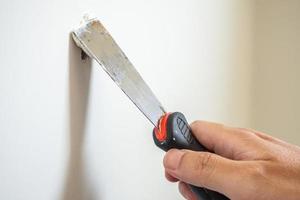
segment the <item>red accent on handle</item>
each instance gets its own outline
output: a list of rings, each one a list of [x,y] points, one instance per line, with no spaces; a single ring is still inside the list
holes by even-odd
[[[154,128],[155,135],[157,139],[159,142],[163,142],[167,137],[167,121],[168,117],[170,114],[171,113],[167,113],[164,115],[159,119],[157,127]]]

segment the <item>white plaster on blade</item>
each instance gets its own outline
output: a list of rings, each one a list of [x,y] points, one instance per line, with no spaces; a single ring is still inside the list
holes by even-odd
[[[86,32],[90,32],[89,31],[87,28],[90,23],[94,21],[100,21],[97,18],[90,14],[86,13],[87,14],[84,14],[82,19],[79,24],[80,24],[78,28],[74,29],[72,32],[72,37],[75,42],[75,44],[85,52],[89,57],[93,58],[93,56],[88,50],[86,46],[87,45],[84,45],[79,38]]]

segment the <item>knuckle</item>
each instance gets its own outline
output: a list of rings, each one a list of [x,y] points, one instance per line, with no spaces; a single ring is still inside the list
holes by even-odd
[[[243,128],[235,128],[234,127],[233,132],[238,135],[240,139],[243,139],[241,140],[245,142],[243,143],[248,143],[249,141],[253,141],[253,139],[255,139],[257,137],[254,132],[249,129]]]
[[[246,173],[247,173],[251,183],[252,183],[253,190],[257,190],[256,186],[258,182],[262,182],[267,181],[268,177],[269,177],[269,173],[270,169],[269,169],[268,165],[267,165],[263,163],[254,163],[256,164],[249,165],[247,168]]]
[[[216,160],[212,154],[210,153],[208,153],[204,152],[206,153],[201,153],[198,155],[197,156],[195,164],[194,169],[198,173],[199,177],[202,181],[203,182],[207,181],[213,173],[215,169],[216,165]]]
[[[247,128],[236,128],[236,132],[242,136],[246,138],[252,138],[257,137],[256,133],[251,129]]]
[[[250,135],[254,135],[253,131],[250,129],[246,128],[242,128],[238,127],[240,128],[233,128],[237,131],[235,132],[239,132],[241,134]]]
[[[263,178],[268,176],[268,172],[269,170],[267,165],[263,164],[257,164],[254,168],[254,174],[258,176]]]
[[[252,130],[248,128],[238,127],[236,129],[242,132],[254,132]]]

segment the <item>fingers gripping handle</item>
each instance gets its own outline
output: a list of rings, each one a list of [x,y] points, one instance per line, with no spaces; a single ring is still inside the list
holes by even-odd
[[[173,113],[167,113],[166,115],[162,116],[158,123],[158,126],[154,128],[153,132],[153,136],[155,144],[160,148],[165,151],[173,148],[180,149],[187,149],[195,151],[207,151],[207,149],[196,140],[193,135],[191,131],[187,121],[182,113],[175,112]],[[228,198],[223,195],[211,190],[190,185],[192,190],[197,196],[199,200],[228,200]]]

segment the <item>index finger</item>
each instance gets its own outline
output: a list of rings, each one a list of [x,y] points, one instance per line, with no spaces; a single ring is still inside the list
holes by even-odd
[[[202,145],[204,145],[207,149],[227,158],[232,159],[240,159],[238,155],[242,155],[245,152],[252,152],[256,151],[259,147],[261,143],[258,137],[255,136],[255,134],[245,130],[246,131],[236,128],[234,128],[221,124],[204,121],[194,121],[190,126],[192,131],[194,135]]]

